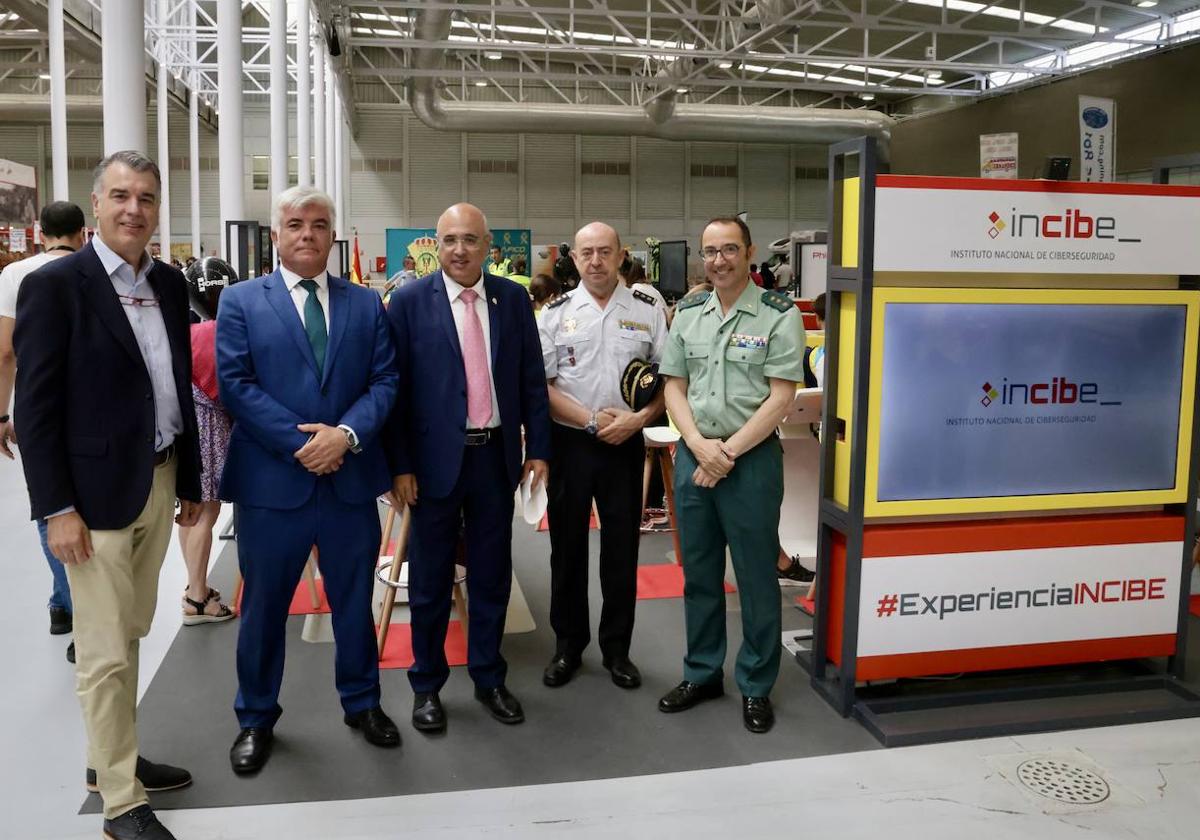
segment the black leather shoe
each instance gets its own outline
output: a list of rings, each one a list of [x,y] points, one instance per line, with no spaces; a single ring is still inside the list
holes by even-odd
[[[743,719],[745,727],[752,733],[766,733],[774,726],[775,717],[770,699],[765,696],[761,697],[743,696]]]
[[[476,687],[475,696],[488,710],[495,719],[506,724],[519,724],[525,720],[523,710],[518,700],[502,685],[493,688],[483,689]]]
[[[642,681],[640,672],[636,665],[625,655],[604,660],[604,667],[610,672],[613,684],[625,689],[633,689],[639,687]]]
[[[264,766],[268,759],[273,739],[273,730],[269,728],[250,727],[240,730],[230,751],[231,766],[235,773],[241,775],[257,772]]]
[[[575,672],[581,665],[581,660],[577,657],[573,657],[567,654],[556,654],[546,667],[543,674],[543,683],[550,687],[559,687],[569,682]]]
[[[155,763],[138,756],[135,773],[137,779],[147,792],[159,792],[178,789],[192,784],[192,776],[187,770],[169,765]],[[85,776],[86,789],[91,792],[99,792],[95,769],[87,768]]]
[[[74,664],[76,663],[76,659],[75,646],[73,640],[69,645],[66,651],[66,658],[69,663]]]
[[[49,607],[49,621],[50,619],[49,632],[52,635],[62,635],[72,632],[73,626],[73,618],[72,613],[64,608],[58,607]]]
[[[684,680],[659,700],[658,709],[666,713],[673,713],[688,710],[700,702],[719,697],[723,695],[723,683],[717,682],[699,684]]]
[[[445,730],[447,723],[446,715],[438,694],[434,692],[428,693],[415,693],[414,698],[414,704],[412,718],[412,724],[416,730],[426,732],[440,732]]]
[[[113,819],[105,819],[103,823],[103,836],[109,840],[175,840],[174,835],[161,824],[149,805],[142,805]]]
[[[353,715],[346,715],[343,720],[350,728],[361,729],[366,740],[373,745],[383,747],[396,747],[400,745],[401,740],[399,731],[395,724],[383,711],[381,707],[377,706]]]

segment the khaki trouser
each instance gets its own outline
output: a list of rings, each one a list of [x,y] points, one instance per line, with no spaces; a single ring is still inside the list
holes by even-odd
[[[151,490],[144,509],[133,523],[121,530],[91,531],[93,557],[85,563],[66,567],[75,605],[73,617],[76,652],[76,691],[81,704],[88,743],[88,767],[95,769],[106,818],[112,819],[148,802],[145,791],[135,774],[138,753],[136,723],[139,640],[148,633],[156,606],[159,575],[172,531],[176,486],[176,463],[174,459],[155,468]]]

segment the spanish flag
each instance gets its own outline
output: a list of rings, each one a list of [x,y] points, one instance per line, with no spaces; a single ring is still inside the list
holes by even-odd
[[[364,285],[360,260],[358,238],[357,233],[355,233],[351,266],[350,281],[357,285]]]

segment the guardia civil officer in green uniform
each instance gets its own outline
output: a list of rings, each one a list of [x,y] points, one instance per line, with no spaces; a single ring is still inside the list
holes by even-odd
[[[743,697],[743,722],[751,732],[767,732],[775,721],[769,695],[777,676],[781,652],[781,602],[776,574],[779,515],[783,494],[782,450],[775,430],[794,399],[796,383],[803,381],[804,332],[800,314],[789,297],[757,288],[748,270],[755,252],[747,225],[737,218],[719,218],[706,225],[701,242],[706,276],[715,291],[684,298],[677,306],[660,371],[666,378],[666,406],[683,439],[676,452],[675,496],[684,570],[687,648],[683,681],[658,702],[661,712],[679,712],[723,693],[723,668],[726,651],[726,609],[723,579],[728,545],[740,594],[743,640],[736,659],[735,678]]]

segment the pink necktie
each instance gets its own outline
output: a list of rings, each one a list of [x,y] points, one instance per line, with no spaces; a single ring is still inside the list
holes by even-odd
[[[492,404],[488,360],[481,323],[474,304],[480,295],[473,289],[466,289],[459,295],[465,306],[465,316],[463,336],[463,356],[467,387],[468,428],[483,429],[492,418]]]

